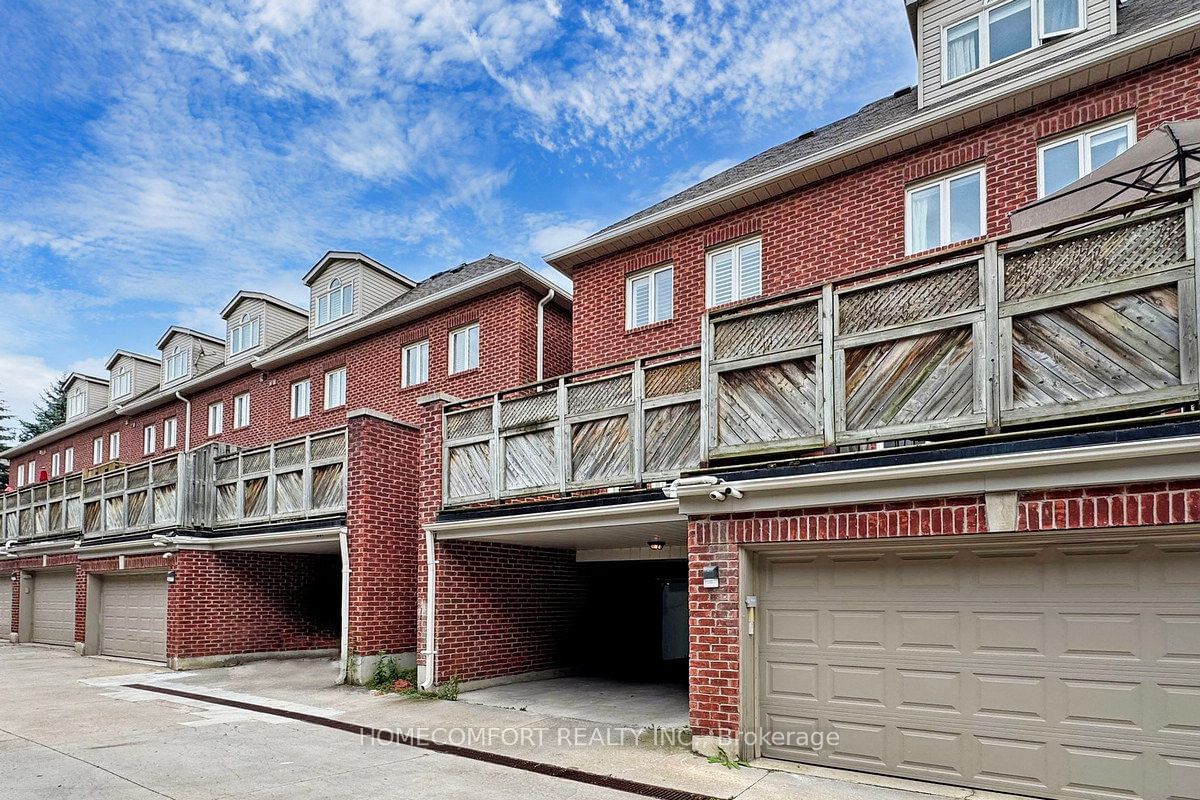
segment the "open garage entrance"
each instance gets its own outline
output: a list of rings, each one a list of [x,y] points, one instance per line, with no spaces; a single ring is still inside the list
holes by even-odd
[[[559,514],[514,515],[475,525],[437,524],[434,628],[436,633],[435,673],[439,682],[455,677],[464,683],[463,701],[521,709],[544,715],[641,728],[677,728],[687,725],[688,617],[686,545],[686,522],[671,508],[655,502],[579,509]]]

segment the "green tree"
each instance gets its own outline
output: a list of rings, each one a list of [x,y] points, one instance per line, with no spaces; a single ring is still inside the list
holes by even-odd
[[[10,447],[12,443],[11,438],[11,431],[8,426],[9,422],[12,418],[8,412],[8,408],[2,394],[0,394],[0,451],[4,451]],[[7,462],[0,460],[0,493],[8,483],[8,469]]]
[[[64,375],[42,394],[40,401],[35,408],[32,421],[20,421],[19,441],[24,442],[63,424],[66,418],[66,385],[68,376]]]

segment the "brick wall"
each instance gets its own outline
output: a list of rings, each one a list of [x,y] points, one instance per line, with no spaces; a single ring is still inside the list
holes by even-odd
[[[752,544],[987,533],[987,524],[982,497],[966,497],[832,508],[816,508],[749,515],[724,515],[693,518],[689,524],[690,660],[690,717],[693,734],[733,738],[739,729],[739,547]],[[1200,481],[1121,486],[1110,486],[1021,493],[1018,498],[1018,529],[1022,532],[1200,523]],[[720,566],[721,586],[715,590],[702,588],[702,568],[714,564]]]
[[[1139,139],[1162,122],[1200,117],[1200,55],[1191,55],[1123,78],[957,136],[820,183],[677,234],[589,263],[575,271],[574,366],[576,370],[698,343],[704,305],[705,251],[714,245],[752,233],[761,233],[763,244],[763,292],[768,295],[894,263],[904,258],[904,188],[910,182],[979,160],[987,165],[988,232],[994,235],[1008,230],[1007,216],[1018,207],[1036,198],[1036,147],[1039,139],[1125,112],[1136,111]],[[674,320],[634,331],[625,331],[624,302],[625,278],[631,272],[669,261],[674,263]]]

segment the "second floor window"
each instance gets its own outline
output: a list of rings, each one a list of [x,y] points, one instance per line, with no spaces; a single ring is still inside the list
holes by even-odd
[[[93,442],[93,466],[101,464],[103,461],[103,437],[96,437]]]
[[[449,336],[449,373],[454,374],[479,367],[479,359],[480,329],[477,323],[452,331]]]
[[[234,398],[234,411],[233,424],[235,429],[242,428],[249,426],[251,421],[251,397],[249,393],[244,393]]]
[[[124,397],[132,392],[132,375],[129,369],[123,369],[113,374],[112,378],[111,393],[111,397],[115,400]]]
[[[985,232],[984,171],[981,166],[927,182],[908,189],[906,194],[907,252],[911,254],[981,236]]]
[[[324,381],[324,408],[329,410],[346,404],[346,369],[345,367],[326,373]]]
[[[156,429],[154,425],[144,426],[144,455],[150,455],[156,452]]]
[[[169,449],[177,447],[177,434],[178,426],[177,419],[173,417],[164,420],[163,425],[163,449]]]
[[[429,342],[426,340],[403,347],[402,382],[403,387],[413,386],[427,382],[428,376]]]
[[[248,314],[244,314],[240,319],[237,324],[231,327],[229,339],[231,354],[235,355],[257,347],[261,341],[261,320],[257,317],[252,317]]]
[[[73,447],[68,447],[64,453],[64,471],[68,474],[75,470],[74,457],[74,451]]]
[[[61,459],[60,454],[56,453],[52,455],[51,477],[57,478],[61,473]]]
[[[110,460],[115,460],[119,459],[121,450],[120,445],[120,432],[114,432],[109,435],[109,456]]]
[[[762,290],[762,276],[761,239],[756,239],[711,250],[707,255],[708,306],[713,307],[758,296]]]
[[[306,379],[293,384],[291,388],[291,418],[296,419],[309,416],[311,408],[311,381]]]
[[[223,421],[224,409],[223,402],[216,402],[208,406],[208,435],[213,436],[220,435],[223,431]]]
[[[1038,168],[1039,196],[1051,194],[1084,176],[1121,154],[1132,145],[1135,135],[1134,121],[1130,119],[1113,124],[1109,123],[1063,137],[1038,147]]]
[[[631,275],[627,280],[626,292],[627,312],[627,328],[631,329],[671,319],[673,315],[673,269],[670,265]]]
[[[317,298],[317,327],[350,315],[353,311],[353,285],[349,283],[342,284],[337,278],[330,282],[328,290]]]
[[[164,365],[164,380],[169,383],[187,376],[189,371],[189,367],[188,363],[189,359],[190,349],[184,348],[180,346],[176,346],[167,356]]]
[[[947,82],[1031,49],[1049,39],[1082,30],[1086,24],[1081,0],[1011,0],[993,6],[978,14],[944,29],[944,75]]]
[[[66,414],[69,419],[84,414],[87,409],[87,399],[85,390],[81,388],[77,388],[68,395],[67,402],[67,410]]]
[[[25,485],[25,469],[24,465],[18,465],[17,469],[16,478],[16,486],[21,487]]]

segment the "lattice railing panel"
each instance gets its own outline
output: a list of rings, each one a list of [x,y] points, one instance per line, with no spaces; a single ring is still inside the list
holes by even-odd
[[[547,422],[557,417],[557,394],[551,390],[540,394],[514,400],[504,401],[501,405],[501,426],[506,429]]]
[[[620,375],[612,378],[574,385],[568,387],[568,414],[578,414],[630,405],[633,401],[632,390],[632,377],[628,375]]]
[[[848,335],[913,323],[957,312],[969,310],[980,306],[980,296],[977,264],[971,264],[921,275],[909,279],[893,281],[879,286],[858,289],[840,295],[838,300],[839,332]]]
[[[492,408],[491,406],[445,415],[445,435],[448,440],[453,440],[485,435],[492,433]]]
[[[695,360],[646,368],[644,379],[645,398],[654,398],[670,396],[698,391],[701,385],[701,366],[699,360]]]
[[[819,321],[818,304],[813,301],[795,304],[767,310],[759,314],[744,316],[718,323],[714,329],[713,352],[715,360],[726,361],[751,356],[787,351],[811,344],[819,339]]]

